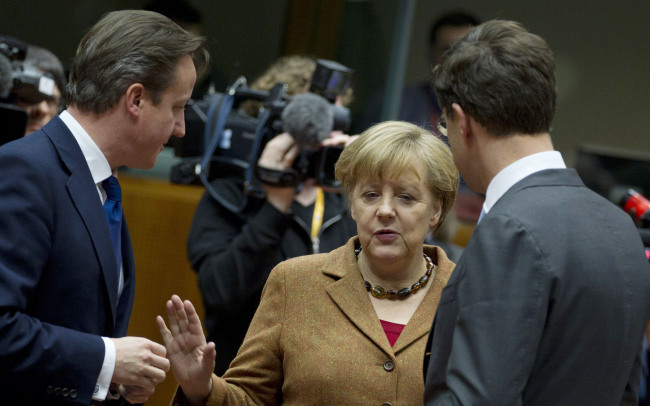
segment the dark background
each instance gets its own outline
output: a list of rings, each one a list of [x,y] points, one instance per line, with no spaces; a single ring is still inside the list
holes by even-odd
[[[429,74],[426,44],[430,22],[441,13],[458,8],[473,12],[482,20],[497,18],[518,20],[532,31],[544,37],[555,52],[558,74],[559,103],[552,133],[556,148],[562,152],[569,165],[573,164],[577,145],[596,144],[642,155],[650,155],[650,79],[650,4],[647,0],[614,2],[602,0],[584,1],[549,0],[433,1],[413,0],[414,8],[404,82],[410,84],[425,80]],[[239,75],[245,75],[251,81],[281,54],[309,53],[319,57],[336,60],[356,70],[353,114],[362,110],[366,97],[386,84],[392,42],[400,7],[405,7],[406,1],[388,0],[189,0],[203,15],[202,33],[208,38],[217,90],[221,91]],[[141,7],[145,0],[3,0],[0,10],[0,34],[14,36],[54,51],[67,67],[84,32],[109,10]]]

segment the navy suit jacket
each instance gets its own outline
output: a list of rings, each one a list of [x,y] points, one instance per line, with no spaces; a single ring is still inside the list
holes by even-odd
[[[634,405],[639,380],[641,342],[650,313],[650,269],[638,231],[626,213],[605,199],[586,188],[573,169],[539,171],[518,182],[500,198],[476,228],[441,296],[430,337],[429,358],[425,360],[425,404],[430,405]]]
[[[58,116],[39,131],[3,146],[0,150],[0,403],[13,405],[58,404],[89,404],[103,362],[105,349],[101,336],[120,337],[126,334],[133,300],[135,279],[133,252],[125,221],[122,230],[122,254],[125,285],[118,303],[117,266],[100,197],[81,149],[70,131]]]

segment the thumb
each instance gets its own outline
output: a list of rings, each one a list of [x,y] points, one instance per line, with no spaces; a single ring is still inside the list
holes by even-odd
[[[214,370],[215,363],[216,357],[216,351],[214,342],[208,342],[204,347],[202,362],[202,368],[205,370]]]

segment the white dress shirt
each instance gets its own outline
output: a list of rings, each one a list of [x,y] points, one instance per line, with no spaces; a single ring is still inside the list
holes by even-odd
[[[102,181],[114,174],[106,158],[90,136],[79,123],[67,111],[63,111],[59,116],[71,132],[79,145],[85,158],[96,186],[102,205],[106,202],[106,194],[101,185]],[[105,400],[107,397],[116,362],[116,350],[113,341],[107,337],[102,337],[105,345],[105,355],[104,360],[93,395],[93,400]],[[122,270],[122,264],[120,264],[120,270],[118,290],[118,299],[122,292],[124,284],[124,278]]]
[[[559,151],[546,151],[527,156],[516,161],[500,171],[491,181],[487,188],[485,200],[483,206],[483,211],[487,214],[497,201],[514,185],[521,180],[534,173],[548,169],[565,169],[566,165]]]

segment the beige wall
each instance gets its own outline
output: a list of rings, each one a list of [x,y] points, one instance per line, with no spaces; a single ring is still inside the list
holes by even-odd
[[[650,2],[641,0],[637,1],[527,0],[519,1],[493,0],[487,1],[438,0],[417,2],[416,18],[424,20],[422,24],[414,24],[408,72],[409,79],[422,78],[421,71],[427,69],[423,42],[418,43],[415,39],[426,37],[428,28],[424,16],[433,16],[457,6],[474,11],[481,20],[497,18],[519,20],[530,30],[544,37],[554,51],[557,65],[559,99],[555,122],[552,132],[555,146],[571,160],[576,145],[584,143],[600,144],[642,152],[650,155]]]

